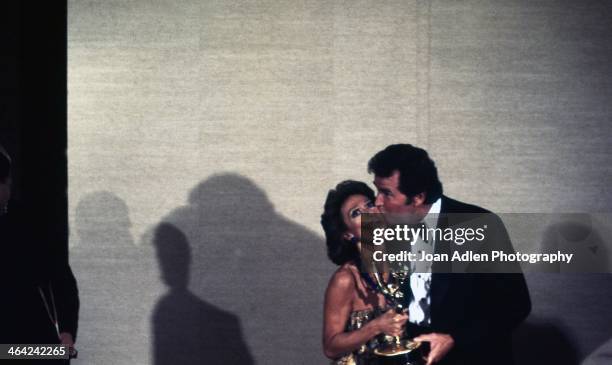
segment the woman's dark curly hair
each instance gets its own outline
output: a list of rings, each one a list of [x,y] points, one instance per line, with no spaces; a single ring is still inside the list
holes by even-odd
[[[329,259],[337,265],[341,265],[349,261],[359,259],[359,253],[355,244],[348,240],[344,239],[343,235],[347,229],[341,213],[341,207],[347,198],[353,195],[362,195],[374,201],[375,198],[374,191],[363,182],[347,180],[338,184],[334,189],[330,190],[327,196],[324,207],[324,211],[321,217],[321,224],[325,233],[326,239],[327,251]]]

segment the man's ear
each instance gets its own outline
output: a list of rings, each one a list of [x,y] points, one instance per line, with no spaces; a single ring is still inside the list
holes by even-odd
[[[422,193],[417,194],[413,197],[412,202],[416,208],[417,207],[420,206],[424,204],[426,199],[426,195],[425,192],[420,192]]]

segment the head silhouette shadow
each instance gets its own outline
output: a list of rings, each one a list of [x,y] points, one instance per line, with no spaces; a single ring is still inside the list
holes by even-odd
[[[189,192],[186,204],[175,209],[165,216],[154,231],[149,231],[143,238],[155,243],[162,270],[162,280],[172,287],[168,293],[176,307],[183,305],[192,306],[192,302],[176,300],[177,294],[202,304],[201,298],[207,301],[206,305],[237,316],[244,331],[244,338],[253,352],[253,358],[262,363],[319,363],[324,361],[320,345],[323,294],[333,266],[326,259],[325,246],[321,237],[278,213],[265,192],[250,179],[234,173],[222,173],[211,177],[198,184]],[[160,255],[161,250],[158,241],[163,236],[164,245],[174,241],[174,249],[165,248],[170,252],[184,246],[190,247],[190,253],[183,256]],[[230,343],[217,346],[216,351],[228,346],[233,346],[232,352],[249,351],[246,347],[239,349]],[[190,323],[179,322],[191,331],[196,331]],[[187,281],[182,270],[188,266],[189,276]],[[157,323],[159,317],[155,316],[154,328],[162,328]],[[165,266],[174,268],[172,274],[166,272]],[[155,336],[168,336],[157,329]],[[212,321],[201,324],[210,327]],[[203,358],[210,354],[199,353]],[[169,224],[175,228],[162,227]],[[178,261],[183,268],[177,268]]]
[[[230,313],[201,300],[188,289],[189,275],[192,258],[190,245],[184,233],[170,223],[161,223],[155,229],[153,241],[160,267],[162,280],[170,289],[160,300],[155,307],[153,316],[154,336],[154,365],[174,364],[249,364],[254,363],[243,340],[238,318]]]
[[[101,255],[116,258],[128,258],[136,253],[136,247],[130,231],[131,225],[128,207],[125,202],[113,193],[106,191],[98,191],[87,194],[81,198],[75,209],[75,229],[78,240],[77,251],[97,251],[97,258]]]
[[[139,340],[138,336],[134,336],[134,329],[139,327],[149,313],[141,294],[146,286],[146,278],[150,276],[143,262],[143,254],[135,244],[130,231],[131,223],[128,205],[119,197],[110,191],[96,191],[84,195],[79,201],[75,209],[74,228],[78,242],[75,246],[71,247],[70,258],[71,265],[79,284],[79,292],[81,301],[80,318],[84,330],[79,332],[79,345],[88,350],[81,355],[89,361],[109,363],[121,363],[138,362],[142,355],[133,349],[138,346]]]
[[[610,232],[602,232],[608,229],[596,215],[584,213],[565,213],[558,215],[556,222],[548,226],[544,234],[540,249],[543,253],[554,253],[558,251],[567,254],[573,254],[571,263],[562,265],[558,263],[543,265],[537,268],[545,272],[592,273],[609,273],[611,269],[609,243],[602,237],[609,237]]]
[[[187,291],[191,261],[191,250],[185,236],[179,229],[172,225],[167,223],[160,223],[156,229],[154,239],[154,244],[162,276],[162,281],[169,287],[171,291]]]

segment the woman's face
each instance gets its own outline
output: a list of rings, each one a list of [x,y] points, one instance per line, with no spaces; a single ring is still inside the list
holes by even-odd
[[[361,213],[371,212],[375,209],[374,202],[367,197],[359,194],[360,195],[351,195],[345,200],[341,207],[341,213],[347,229],[345,233],[345,238],[348,239],[355,237],[360,238],[361,228]]]

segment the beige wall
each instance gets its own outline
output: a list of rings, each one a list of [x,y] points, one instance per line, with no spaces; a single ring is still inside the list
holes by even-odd
[[[69,137],[69,185],[72,261],[81,285],[83,302],[81,340],[92,363],[150,363],[156,357],[151,350],[155,329],[150,316],[165,291],[151,244],[153,230],[160,221],[172,221],[186,236],[192,248],[191,291],[200,298],[238,316],[250,353],[260,363],[324,361],[319,346],[321,293],[333,266],[326,264],[319,218],[325,194],[336,182],[348,178],[371,180],[366,171],[367,158],[390,143],[409,142],[426,148],[437,163],[447,195],[501,212],[609,211],[612,152],[610,148],[612,80],[610,69],[612,33],[604,2],[587,5],[537,1],[469,2],[421,1],[80,1],[69,1],[68,47]],[[255,249],[261,266],[278,265],[279,257],[269,252],[281,244],[306,257],[288,278],[297,286],[273,289],[274,273],[292,271],[290,256],[274,271],[260,271],[261,291],[278,290],[278,301],[293,293],[306,301],[270,326],[263,310],[254,309],[223,291],[216,294],[209,282],[192,279],[210,274],[213,280],[226,280],[224,259],[231,256],[235,271],[247,264]],[[284,337],[283,321],[291,321],[308,339],[303,348],[280,341],[289,350],[273,357],[275,338]],[[137,273],[114,278],[104,294],[91,287],[110,280],[109,274],[123,265],[140,268]],[[292,233],[274,243],[276,229],[263,228],[264,223],[287,225]],[[128,261],[110,248],[120,244],[140,252]],[[133,293],[122,300],[125,311],[117,318],[111,308],[125,290]],[[216,251],[196,249],[214,236]],[[281,307],[258,294],[252,303]],[[299,286],[302,268],[313,278]],[[250,214],[271,216],[270,220],[253,220]],[[270,239],[254,248],[246,241]],[[102,354],[100,342],[116,349]],[[232,278],[228,284],[241,288],[240,278]],[[235,224],[234,233],[225,232],[226,224]],[[93,313],[101,306],[109,308],[104,314]]]

